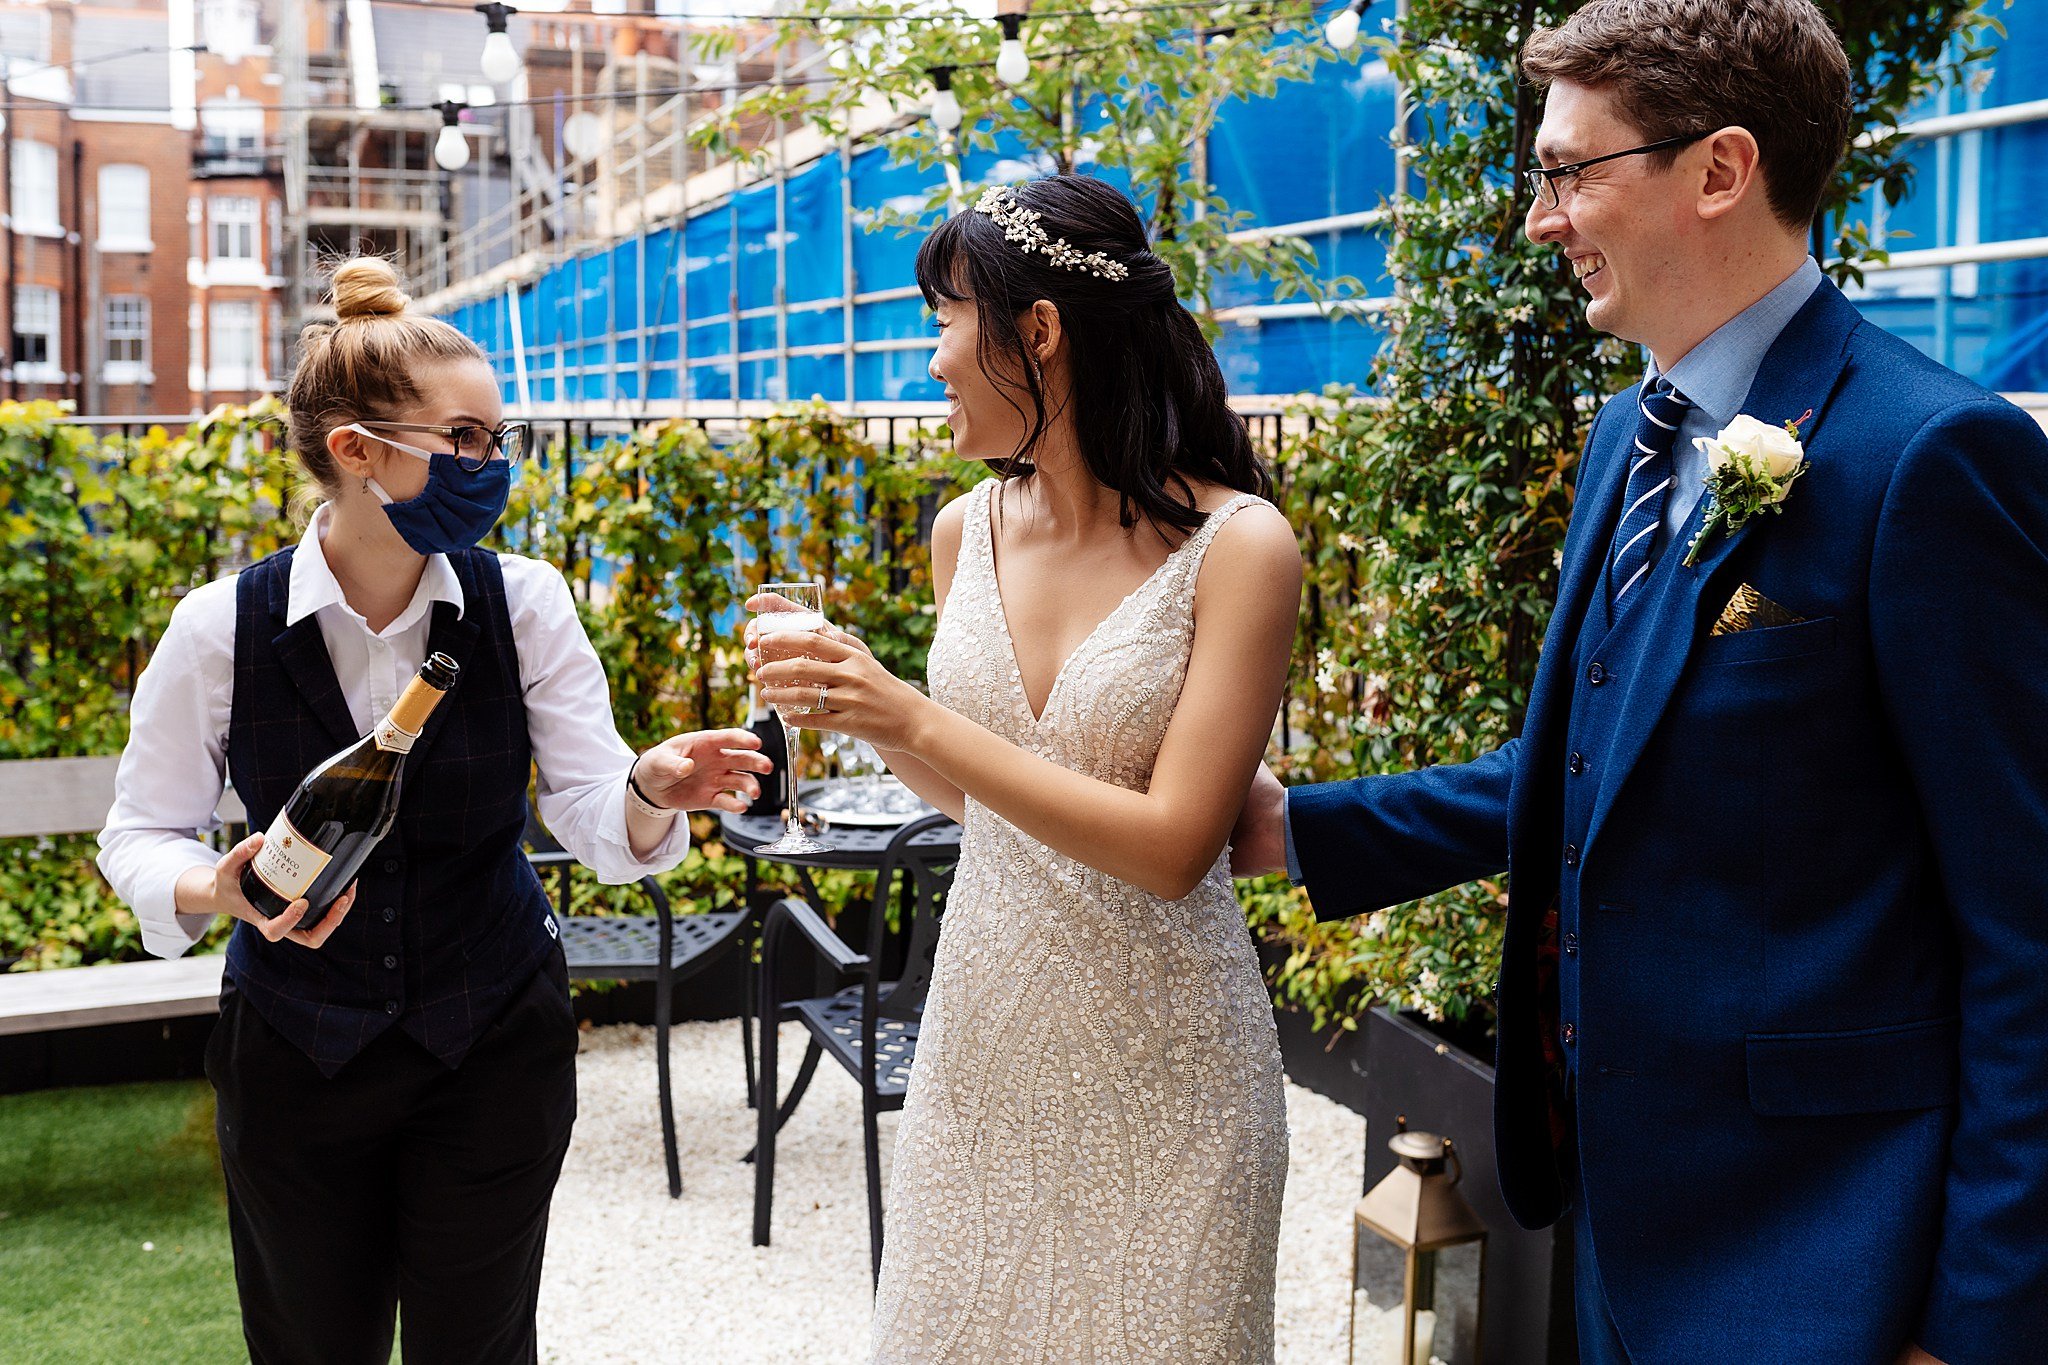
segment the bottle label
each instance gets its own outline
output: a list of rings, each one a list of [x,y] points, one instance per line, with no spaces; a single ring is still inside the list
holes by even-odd
[[[306,839],[293,825],[284,813],[280,812],[251,864],[252,870],[267,887],[288,902],[299,899],[331,861],[331,856]]]
[[[418,737],[417,733],[405,731],[388,718],[377,726],[372,736],[377,749],[404,754],[410,752]]]

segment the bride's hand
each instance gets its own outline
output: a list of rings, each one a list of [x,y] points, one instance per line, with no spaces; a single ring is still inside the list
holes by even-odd
[[[758,627],[758,616],[750,616],[746,621],[743,638],[744,658],[751,679],[763,663],[759,650],[760,634]],[[747,599],[743,606],[749,613],[758,613],[768,609],[773,604],[782,604],[778,609],[794,609],[794,605],[778,594],[757,593]],[[813,633],[838,641],[871,656],[871,651],[859,637],[828,624],[821,631]]]
[[[748,655],[761,702],[782,707],[786,722],[800,728],[827,729],[864,739],[883,750],[914,751],[913,735],[925,708],[934,704],[915,688],[892,675],[855,636],[829,626],[822,631],[771,633],[763,637],[750,631]],[[823,687],[824,710],[796,710],[816,707]]]

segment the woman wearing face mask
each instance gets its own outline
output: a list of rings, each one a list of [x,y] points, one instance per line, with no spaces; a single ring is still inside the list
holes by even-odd
[[[137,915],[150,951],[179,956],[222,914],[236,918],[218,1024],[208,1050],[245,1334],[252,1362],[386,1364],[401,1303],[404,1359],[444,1363],[535,1361],[534,1315],[548,1208],[574,1120],[576,1029],[548,900],[520,848],[529,775],[537,764],[540,815],[562,844],[610,884],[673,868],[688,850],[687,809],[744,809],[768,765],[745,730],[679,735],[635,756],[613,729],[606,679],[558,571],[543,562],[475,548],[501,515],[526,429],[501,422],[497,383],[477,346],[444,322],[410,312],[386,261],[348,260],[334,274],[335,323],[308,326],[289,392],[290,443],[322,499],[298,545],[186,596],[140,680],[99,865]],[[452,656],[461,674],[410,750],[396,823],[349,889],[313,929],[299,929],[303,899],[268,919],[240,894],[239,876],[264,841],[259,832],[220,858],[198,841],[230,775],[256,830],[267,829],[306,771],[375,725],[432,651]]]

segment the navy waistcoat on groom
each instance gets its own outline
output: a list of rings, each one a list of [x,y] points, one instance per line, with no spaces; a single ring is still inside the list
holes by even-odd
[[[472,550],[448,556],[462,589],[465,610],[435,603],[427,648],[449,654],[462,667],[458,685],[436,709],[407,761],[401,804],[393,829],[363,867],[350,916],[320,950],[266,939],[246,922],[235,926],[225,975],[263,1017],[331,1077],[389,1027],[398,1026],[450,1067],[456,1066],[554,948],[554,930],[545,893],[521,849],[531,758],[517,654],[496,555]],[[312,766],[359,738],[314,615],[285,626],[292,550],[286,549],[242,573],[238,579],[234,687],[228,747],[228,767],[254,830],[265,830]]]
[[[1891,1365],[1910,1340],[1952,1365],[2008,1365],[2048,1341],[2048,899],[2048,482],[2048,441],[2033,419],[1867,322],[1824,282],[1774,342],[1740,411],[1771,424],[1801,417],[1810,466],[1783,507],[1682,559],[1705,514],[1704,500],[1612,622],[1600,591],[1638,416],[1634,388],[1607,403],[1588,438],[1552,617],[1520,737],[1473,762],[1294,791],[1288,813],[1304,882],[1324,918],[1357,914],[1510,868],[1495,1092],[1496,1156],[1509,1209],[1528,1227],[1556,1221],[1572,1193],[1585,1202],[1615,1327],[1640,1365],[1739,1360]],[[1797,620],[1714,635],[1716,618],[1744,583]],[[1546,920],[1554,907],[1558,973],[1549,978]]]

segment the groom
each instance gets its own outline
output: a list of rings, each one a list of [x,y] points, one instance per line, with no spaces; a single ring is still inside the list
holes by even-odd
[[[1548,90],[1528,233],[1569,257],[1593,324],[1648,351],[1644,381],[1605,403],[1587,439],[1555,605],[1521,736],[1472,763],[1255,795],[1241,826],[1240,867],[1287,861],[1324,918],[1355,915],[1511,869],[1500,1004],[1495,1138],[1506,1203],[1527,1227],[1574,1219],[1582,1358],[1588,1361],[2000,1365],[2048,1358],[2048,439],[2027,415],[1865,321],[1806,256],[1809,224],[1847,141],[1850,73],[1840,44],[1809,0],[1593,0],[1561,27],[1532,34],[1523,72]],[[1692,445],[1746,416],[1772,427],[1794,420],[1809,463],[1777,513],[1707,533],[1706,457]]]

